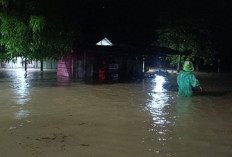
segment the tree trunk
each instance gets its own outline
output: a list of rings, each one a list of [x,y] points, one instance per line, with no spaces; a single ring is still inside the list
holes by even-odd
[[[43,71],[43,59],[40,60],[41,64],[41,71]]]
[[[25,59],[25,63],[24,66],[25,66],[24,69],[25,67],[25,72],[27,72],[27,59]]]
[[[143,63],[142,71],[144,74],[145,70],[145,58],[143,58],[143,62],[142,65]]]

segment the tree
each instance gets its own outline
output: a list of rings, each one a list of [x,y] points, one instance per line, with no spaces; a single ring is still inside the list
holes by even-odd
[[[210,33],[208,30],[200,28],[200,26],[199,25],[189,24],[171,23],[157,30],[159,47],[160,46],[166,47],[182,52],[189,52],[189,55],[183,55],[181,56],[181,60],[182,64],[185,60],[190,60],[198,64],[199,61],[202,61],[204,65],[209,65],[213,63],[214,62],[215,54],[212,44],[210,40]],[[169,60],[171,65],[177,65],[179,58],[179,56],[169,56],[168,55],[167,60]]]
[[[57,17],[53,14],[49,15],[37,10],[42,10],[42,6],[38,5],[29,0],[13,1],[7,1],[1,0],[0,4],[8,4],[4,5],[4,9],[1,10],[0,19],[0,32],[1,54],[0,52],[1,61],[5,61],[13,59],[17,57],[23,58],[23,62],[25,65],[25,71],[28,63],[33,60],[41,60],[41,64],[44,59],[51,58],[56,59],[63,53],[71,50],[73,41],[80,33],[74,29],[72,29],[72,25],[68,25],[64,18]]]
[[[31,47],[30,47],[33,52],[33,58],[41,61],[41,65],[43,63],[43,59],[49,58],[56,59],[63,53],[71,50],[72,46],[72,42],[73,42],[75,38],[75,34],[73,30],[68,29],[56,22],[55,21],[47,20],[42,16],[31,16],[30,19],[29,25],[32,30],[32,40]]]
[[[18,17],[14,15],[7,15],[2,13],[1,16],[1,24],[0,28],[1,34],[1,45],[5,47],[6,51],[6,55],[5,56],[12,59],[16,57],[22,57],[25,64],[27,63],[27,58],[31,56],[30,52],[29,54],[29,49],[28,45],[30,38],[28,31],[28,28],[24,21],[26,20]]]

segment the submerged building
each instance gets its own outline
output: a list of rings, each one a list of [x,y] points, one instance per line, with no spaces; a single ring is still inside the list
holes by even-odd
[[[58,77],[74,78],[87,79],[94,79],[104,81],[114,81],[130,79],[135,78],[140,78],[144,77],[144,73],[149,70],[150,66],[156,66],[160,69],[164,69],[164,71],[166,67],[165,60],[165,56],[168,54],[180,55],[180,52],[172,50],[168,48],[153,46],[143,46],[124,44],[115,44],[107,38],[103,38],[103,39],[93,44],[85,45],[79,45],[73,46],[72,52],[67,52],[57,60],[47,59],[48,60],[43,60],[42,65],[40,61],[31,61],[30,64],[27,64],[27,68],[40,69],[56,69]],[[4,62],[0,64],[0,68],[5,68],[9,69],[14,68],[24,68],[21,58],[16,58],[14,61]]]
[[[102,80],[115,81],[123,79],[129,79],[134,77],[136,78],[143,77],[143,75],[146,70],[146,60],[159,56],[163,56],[167,54],[180,54],[180,52],[165,48],[154,46],[145,47],[122,44],[113,44],[109,39],[105,38],[98,42],[94,45],[86,46],[79,46],[75,47],[73,51],[64,55],[59,58],[57,65],[57,75],[72,78],[82,78],[86,79],[91,78]]]

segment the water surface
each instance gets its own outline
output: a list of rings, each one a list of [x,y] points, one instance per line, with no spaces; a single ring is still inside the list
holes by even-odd
[[[193,97],[187,98],[177,97],[176,74],[171,74],[166,76],[158,75],[154,78],[152,78],[125,83],[105,84],[93,84],[85,83],[80,80],[73,80],[69,81],[64,78],[57,78],[56,71],[45,71],[41,73],[40,71],[29,70],[26,78],[22,70],[0,70],[0,148],[1,156],[14,157],[27,157],[31,156],[46,157],[74,157],[78,156],[87,157],[183,157],[232,157],[232,110],[231,75],[221,74],[223,75],[201,73],[197,75],[204,89],[204,93],[199,93],[196,89]]]

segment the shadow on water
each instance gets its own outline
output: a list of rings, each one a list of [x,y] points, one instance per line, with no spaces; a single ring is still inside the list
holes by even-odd
[[[232,93],[232,90],[226,90],[224,91],[205,91],[201,92],[197,91],[194,91],[194,96],[211,96],[218,97],[228,95]]]

